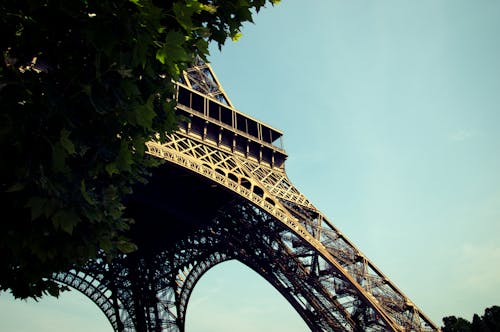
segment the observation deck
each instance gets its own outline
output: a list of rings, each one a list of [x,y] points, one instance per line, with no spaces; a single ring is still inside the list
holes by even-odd
[[[222,98],[211,97],[182,82],[176,82],[177,113],[180,117],[179,130],[183,133],[226,151],[230,151],[235,154],[255,161],[270,167],[283,169],[287,156],[282,144],[282,132],[237,110]]]

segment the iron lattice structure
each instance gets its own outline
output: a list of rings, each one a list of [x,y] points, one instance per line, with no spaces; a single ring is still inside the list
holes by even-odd
[[[183,331],[188,302],[193,288],[206,271],[224,261],[235,259],[250,267],[275,287],[290,303],[313,331],[436,331],[436,325],[404,294],[340,231],[290,182],[285,171],[286,152],[277,143],[283,133],[236,110],[208,64],[198,60],[183,76],[176,89],[177,111],[189,120],[180,122],[178,131],[169,135],[166,143],[161,144],[153,140],[147,143],[148,154],[166,161],[154,174],[149,184],[137,188],[127,203],[127,211],[137,222],[130,232],[141,250],[109,262],[103,257],[88,263],[85,268],[53,275],[55,280],[79,290],[97,304],[109,320],[115,331]]]

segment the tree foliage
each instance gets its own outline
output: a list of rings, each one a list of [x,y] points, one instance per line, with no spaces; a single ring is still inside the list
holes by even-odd
[[[3,0],[0,4],[0,107],[0,188],[2,215],[0,226],[0,290],[10,290],[16,298],[39,297],[46,293],[57,295],[61,288],[49,280],[52,274],[86,262],[102,250],[109,256],[121,252],[132,252],[136,247],[124,236],[132,221],[124,217],[123,199],[134,183],[147,181],[150,170],[157,162],[145,156],[145,143],[157,132],[163,140],[164,133],[176,129],[172,83],[196,56],[206,58],[210,41],[222,47],[228,38],[237,39],[243,22],[252,22],[252,15],[273,0],[81,0],[29,0],[25,1]]]
[[[460,317],[451,316],[445,317],[443,319],[444,326],[442,328],[442,332],[496,332],[500,331],[500,306],[491,306],[493,307],[486,308],[483,316],[480,317],[478,314],[474,314],[472,322]]]

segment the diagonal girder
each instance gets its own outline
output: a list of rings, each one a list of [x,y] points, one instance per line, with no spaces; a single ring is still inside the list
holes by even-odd
[[[240,158],[200,140],[181,133],[170,134],[168,143],[162,144],[148,142],[148,153],[188,169],[209,179],[243,197],[262,210],[279,220],[297,235],[303,244],[313,248],[314,254],[321,258],[319,273],[326,275],[336,272],[344,278],[351,294],[357,293],[361,297],[356,301],[346,302],[346,307],[368,305],[393,330],[408,330],[423,331],[436,329],[432,322],[337,229],[291,184],[282,169],[274,169],[249,160],[242,162]],[[226,160],[223,164],[210,163],[210,157],[219,156],[216,160]],[[183,148],[176,150],[180,145],[174,142],[191,140],[191,144],[185,144]],[[332,278],[323,277],[321,282],[325,285],[334,281]],[[236,175],[232,179],[228,174]]]

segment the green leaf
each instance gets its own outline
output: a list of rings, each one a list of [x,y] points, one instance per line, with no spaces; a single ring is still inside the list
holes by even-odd
[[[86,218],[92,223],[99,223],[105,220],[104,215],[102,208],[98,207],[91,207],[93,208],[88,208],[83,210],[83,213]]]
[[[148,54],[149,48],[153,40],[151,34],[147,33],[143,33],[136,38],[132,53],[132,59],[131,66],[134,68],[139,65],[143,70],[147,65],[151,60]]]
[[[122,141],[120,146],[120,150],[117,158],[115,161],[117,169],[121,170],[122,171],[129,171],[131,170],[131,166],[133,163],[132,154],[126,141]]]
[[[207,4],[201,4],[201,10],[205,11],[211,14],[215,14],[217,11],[217,7],[213,5]]]
[[[195,44],[198,50],[199,54],[204,55],[208,55],[209,51],[208,49],[209,45],[208,41],[205,39],[199,39]]]
[[[105,252],[109,253],[111,250],[113,246],[112,241],[107,237],[99,240],[99,245]]]
[[[152,125],[152,121],[156,115],[154,108],[153,102],[154,100],[154,94],[151,94],[148,99],[146,103],[143,105],[138,106],[135,113],[136,117],[136,123],[144,128],[149,129],[150,129]]]
[[[82,195],[85,200],[85,201],[91,205],[95,205],[95,203],[93,199],[91,198],[87,192],[86,187],[85,181],[83,178],[81,181],[80,190]]]
[[[137,245],[134,244],[126,240],[119,240],[117,243],[117,248],[123,253],[127,254],[135,251],[138,249]]]
[[[139,7],[143,7],[143,6],[140,2],[140,0],[129,0],[129,1]]]
[[[47,203],[47,199],[41,197],[35,196],[29,199],[25,206],[31,210],[31,219],[32,221],[36,219],[41,216],[44,211],[45,204]]]
[[[44,216],[47,218],[49,218],[56,210],[58,206],[58,202],[56,199],[52,198],[48,200],[47,201],[44,207]]]
[[[167,53],[165,48],[162,48],[158,50],[156,54],[156,58],[160,63],[164,64],[166,63],[166,59]]]
[[[62,229],[65,232],[71,235],[75,226],[80,222],[80,218],[78,216],[74,211],[68,210],[61,210],[55,214],[52,219],[54,227]]]
[[[67,154],[66,149],[62,146],[61,142],[59,142],[54,145],[52,153],[52,163],[55,171],[58,172],[64,172],[68,170],[68,168],[66,164],[66,160]]]
[[[178,66],[179,63],[185,63],[191,60],[187,49],[184,45],[185,43],[185,36],[181,32],[173,30],[175,31],[169,31],[166,37],[165,42],[160,49],[159,48],[156,54],[156,59],[163,64],[167,65],[171,75],[175,80],[180,74],[180,70]]]
[[[142,156],[143,155],[144,155],[146,148],[145,142],[146,142],[145,138],[142,136],[141,136],[138,135],[133,138],[133,145],[135,152]]]
[[[82,92],[88,96],[90,97],[91,95],[91,85],[87,84],[83,84],[81,87]]]
[[[105,165],[105,169],[109,176],[112,176],[114,174],[118,174],[119,172],[117,166],[115,162],[113,162]]]
[[[242,37],[242,33],[240,32],[239,32],[235,33],[235,34],[231,36],[232,41],[237,41]]]
[[[7,191],[5,192],[15,192],[23,190],[25,188],[25,184],[19,182],[14,184],[5,190]]]
[[[74,154],[75,152],[75,148],[73,143],[69,138],[70,132],[64,128],[61,130],[60,139],[60,143],[69,154]]]
[[[117,71],[123,79],[124,78],[131,78],[133,77],[132,72],[133,74],[133,70],[129,68],[127,69],[123,67],[117,70]]]
[[[243,6],[237,10],[237,16],[239,21],[243,22],[247,21],[253,23],[252,13],[249,7]]]
[[[207,12],[211,14],[215,14],[218,8],[209,4],[203,4],[196,0],[187,0],[184,2],[180,1],[173,4],[172,8],[175,17],[178,23],[189,33],[194,30],[200,27],[193,25],[192,18],[195,14],[199,14],[203,11]]]
[[[177,2],[173,4],[172,9],[174,13],[176,19],[181,26],[188,31],[192,30],[193,26],[191,18],[197,9],[192,6],[187,6],[186,3]]]

